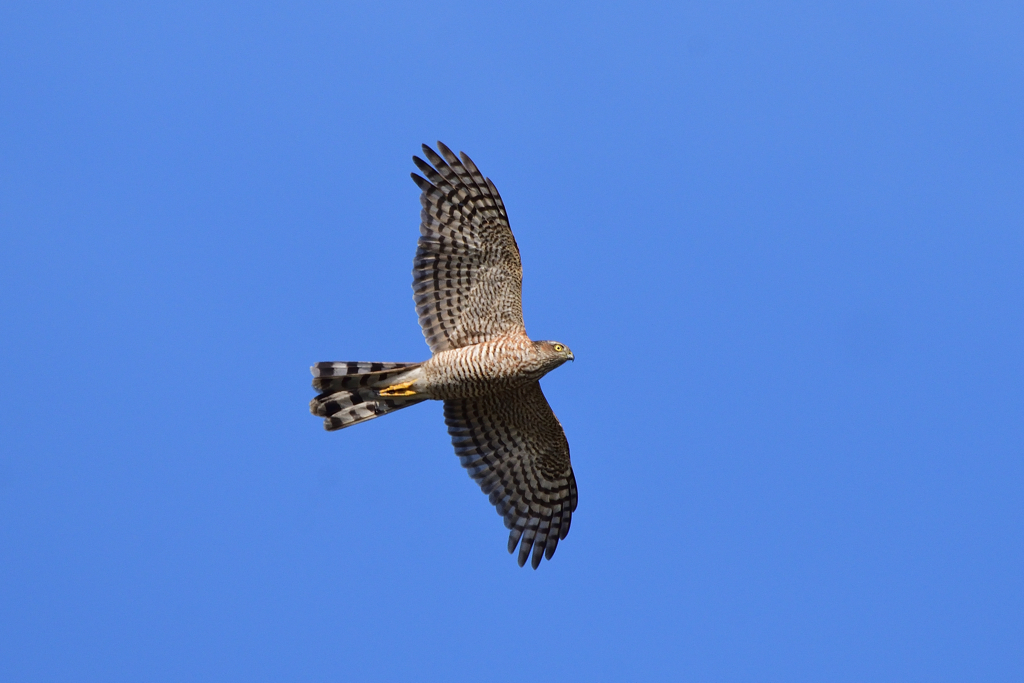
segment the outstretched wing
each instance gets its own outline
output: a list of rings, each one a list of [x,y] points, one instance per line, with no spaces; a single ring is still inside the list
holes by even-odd
[[[532,565],[535,570],[543,557],[551,559],[559,540],[566,538],[577,502],[577,488],[570,461],[568,444],[561,426],[545,398],[537,381],[522,388],[505,393],[470,399],[446,400],[444,406],[445,419],[457,454],[462,464],[495,506],[510,531],[508,549],[511,554],[519,543],[518,564],[523,566],[532,551]]]
[[[440,141],[437,146],[444,158],[423,144],[423,151],[430,164],[417,157],[412,157],[425,178],[413,173],[412,177],[421,190],[421,232],[413,272],[414,297],[421,327],[432,352],[461,347],[489,340],[524,328],[521,306],[522,271],[519,253],[500,195],[491,181],[484,178],[470,158],[463,153],[460,159]]]

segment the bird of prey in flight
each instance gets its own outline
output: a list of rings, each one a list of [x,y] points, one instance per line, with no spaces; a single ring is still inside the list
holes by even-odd
[[[577,502],[577,489],[564,432],[542,392],[538,379],[574,357],[568,346],[556,341],[532,341],[525,331],[521,302],[522,270],[520,256],[501,197],[491,180],[483,176],[465,152],[458,156],[439,141],[438,153],[424,144],[424,159],[412,157],[422,175],[411,174],[421,191],[421,232],[413,267],[413,288],[417,315],[432,356],[422,363],[354,362],[322,362],[312,366],[313,386],[320,393],[309,404],[312,413],[323,418],[326,430],[338,430],[429,399],[443,400],[446,424],[459,460],[488,497],[509,530],[508,549],[512,554],[517,546],[520,567],[529,559],[535,570],[543,557],[550,560],[560,540],[566,537]]]

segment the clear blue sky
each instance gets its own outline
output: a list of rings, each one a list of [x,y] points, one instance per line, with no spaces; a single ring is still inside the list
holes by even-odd
[[[7,681],[962,681],[1024,681],[1024,7],[1019,3],[351,3],[92,3],[3,5],[0,28],[0,679]],[[502,522],[455,459],[437,402],[331,434],[308,411],[311,363],[328,360],[418,361],[428,357],[409,289],[420,212],[410,156],[437,139],[469,154],[502,191],[522,253],[527,332],[569,343],[577,358],[542,381],[570,440],[580,499],[570,535],[540,570],[520,569],[506,551]]]

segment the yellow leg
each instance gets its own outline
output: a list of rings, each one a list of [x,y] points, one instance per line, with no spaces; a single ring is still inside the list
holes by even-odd
[[[409,381],[387,387],[378,392],[380,396],[391,397],[399,397],[415,395],[417,392],[409,388],[415,382]]]

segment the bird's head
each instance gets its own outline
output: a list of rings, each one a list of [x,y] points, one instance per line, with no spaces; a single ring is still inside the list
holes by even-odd
[[[542,363],[546,371],[549,371],[568,361],[574,360],[574,356],[571,350],[565,345],[559,342],[553,341],[539,341],[534,343],[540,357]]]

